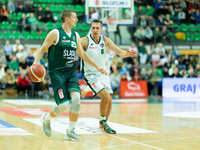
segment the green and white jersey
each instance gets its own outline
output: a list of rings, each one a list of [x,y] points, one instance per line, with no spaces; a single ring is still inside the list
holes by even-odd
[[[77,45],[79,37],[78,33],[75,32],[71,30],[71,33],[68,33],[64,31],[62,27],[55,29],[57,34],[57,42],[50,46],[50,47],[48,51],[48,59],[49,65],[48,67],[49,71],[62,71],[60,72],[69,71],[75,68],[76,65],[74,61]]]
[[[89,56],[99,67],[104,67],[102,68],[106,69],[106,45],[104,40],[104,36],[102,35],[101,35],[98,43],[95,42],[91,36],[91,34],[89,35],[87,35],[88,40],[88,44],[86,49],[85,51]],[[81,63],[81,71],[84,76],[90,74],[97,74],[95,75],[101,74],[100,72],[96,70],[96,68],[87,63],[82,60]]]

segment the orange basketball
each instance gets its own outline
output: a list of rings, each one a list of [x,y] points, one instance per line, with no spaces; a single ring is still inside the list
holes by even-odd
[[[30,77],[32,81],[36,82],[40,82],[44,80],[46,78],[47,72],[45,68],[44,67],[44,66],[36,64],[34,65],[32,65],[29,70],[28,72],[29,76]]]

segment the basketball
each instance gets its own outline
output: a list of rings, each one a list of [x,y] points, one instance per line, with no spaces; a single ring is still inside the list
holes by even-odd
[[[39,82],[43,81],[46,77],[47,73],[46,69],[41,65],[36,64],[32,66],[31,67],[28,72],[29,76],[33,82]]]

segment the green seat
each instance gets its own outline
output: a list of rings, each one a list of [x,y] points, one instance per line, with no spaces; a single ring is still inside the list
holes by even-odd
[[[188,26],[189,27],[197,27],[195,25],[190,23]]]
[[[67,9],[73,9],[74,10],[75,9],[74,5],[67,5]]]
[[[185,32],[189,30],[187,27],[181,27],[177,30],[180,31]]]
[[[11,31],[4,31],[4,38],[6,39],[10,39],[11,37]]]
[[[1,25],[1,28],[4,29],[9,29],[9,22],[7,21],[3,21]]]
[[[47,22],[46,25],[47,30],[52,30],[54,27],[54,23],[52,22]]]
[[[54,12],[59,10],[56,9],[58,9],[57,6],[58,5],[52,5],[54,4],[50,5],[50,11]]]
[[[187,37],[191,37],[191,33],[185,33],[186,38]]]
[[[62,22],[56,22],[55,25],[56,29],[57,28],[62,26]]]
[[[185,40],[187,41],[191,41],[193,39],[191,37],[187,37],[187,35]]]
[[[171,25],[174,27],[179,27],[179,25],[175,23]]]
[[[85,12],[84,7],[81,5],[75,5],[75,11],[78,12]]]
[[[197,31],[197,28],[195,27],[189,27],[189,30],[192,31]]]
[[[20,31],[13,31],[12,36],[13,39],[19,39],[20,37]]]
[[[33,31],[32,30],[31,35],[36,36],[38,36],[38,32],[37,31]]]
[[[187,24],[183,23],[179,26],[182,27],[183,27],[187,28]]]
[[[10,15],[11,19],[12,20],[17,20],[17,14],[15,13],[13,13]]]
[[[23,31],[22,34],[21,38],[22,37],[24,39],[28,39],[29,37],[29,32],[27,31]]]
[[[15,21],[11,22],[10,29],[14,29],[14,30],[18,28],[18,22],[13,22]]]
[[[200,36],[194,36],[193,39],[195,41],[200,41]]]
[[[46,6],[47,8],[48,4],[43,4],[40,6],[44,9],[42,10],[46,10]]]
[[[67,8],[67,5],[64,5],[62,4],[58,6],[58,11],[60,12]]]

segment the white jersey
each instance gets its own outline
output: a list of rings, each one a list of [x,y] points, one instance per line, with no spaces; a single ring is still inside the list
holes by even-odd
[[[113,59],[113,52],[111,49],[108,54],[107,52],[106,59],[106,71],[109,76],[111,64]]]
[[[106,54],[107,56],[106,51],[106,45],[104,40],[104,36],[102,35],[101,35],[98,43],[95,42],[91,36],[92,35],[87,35],[88,40],[88,44],[86,49],[85,51],[89,56],[89,57],[93,59],[93,60],[99,67],[103,67],[106,71]],[[84,75],[93,74],[100,75],[101,73],[94,67],[82,60],[81,63],[81,70]]]

